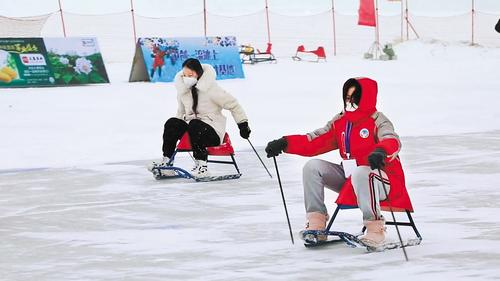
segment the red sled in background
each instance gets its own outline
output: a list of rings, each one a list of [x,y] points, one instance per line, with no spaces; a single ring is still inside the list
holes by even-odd
[[[325,47],[320,46],[315,50],[305,50],[304,44],[297,47],[297,48],[295,56],[292,56],[292,59],[296,61],[305,61],[318,62],[321,60],[326,62],[326,54],[324,48]]]

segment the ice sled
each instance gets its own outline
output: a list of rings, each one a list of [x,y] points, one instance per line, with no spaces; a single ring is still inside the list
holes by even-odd
[[[272,43],[267,43],[267,47],[265,51],[261,52],[258,48],[257,50],[253,47],[250,45],[241,45],[240,48],[240,56],[242,63],[248,63],[253,64],[261,62],[272,62],[276,63],[277,61],[275,57],[271,52],[272,48]]]
[[[296,53],[292,58],[293,60],[298,61],[306,61],[319,62],[320,60],[325,61],[326,61],[326,54],[324,48],[325,47],[320,46],[315,50],[305,50],[305,49],[304,45],[301,45],[297,47]]]
[[[231,179],[236,179],[242,176],[237,165],[234,155],[234,147],[233,149],[228,133],[225,134],[222,144],[218,146],[207,147],[207,151],[209,156],[207,163],[229,164],[234,166],[236,170],[236,174],[231,174],[198,178],[195,177],[190,173],[182,168],[173,166],[176,154],[180,152],[191,152],[192,150],[188,133],[185,133],[179,142],[173,155],[171,158],[170,165],[165,167],[156,167],[152,168],[152,172],[156,180],[174,178],[182,178],[193,179],[197,181],[211,181]],[[220,157],[230,157],[231,161],[225,160],[218,160],[210,159],[215,156]],[[175,175],[167,175],[164,171],[171,170],[175,172]]]
[[[313,247],[336,242],[343,242],[352,247],[362,247],[365,245],[360,245],[358,237],[364,234],[367,228],[363,226],[359,234],[350,234],[346,232],[331,230],[334,222],[335,221],[340,210],[354,209],[359,207],[350,203],[348,205],[344,199],[349,191],[347,188],[342,188],[336,201],[337,206],[325,230],[321,231],[306,231],[302,232],[302,237],[305,241],[304,245],[307,247]],[[419,245],[422,240],[422,238],[411,215],[413,208],[408,193],[405,192],[398,197],[400,198],[395,198],[388,204],[387,200],[381,202],[381,210],[385,212],[404,213],[406,214],[408,220],[406,221],[393,220],[391,215],[385,217],[386,225],[411,227],[415,235],[414,238],[403,240],[403,243],[397,242],[389,242],[382,248],[383,250],[409,246]],[[327,236],[327,241],[321,241],[317,239],[318,234]],[[378,251],[368,247],[366,247],[368,251]]]

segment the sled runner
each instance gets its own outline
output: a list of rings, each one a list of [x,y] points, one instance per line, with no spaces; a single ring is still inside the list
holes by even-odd
[[[248,63],[253,64],[261,62],[267,62],[265,61],[277,63],[275,56],[274,56],[271,51],[272,47],[272,43],[267,43],[267,47],[265,51],[261,52],[258,48],[256,52],[255,48],[250,45],[244,45],[240,46],[240,55],[242,63]]]
[[[297,48],[295,56],[292,56],[292,59],[296,61],[305,61],[318,62],[321,60],[326,61],[326,54],[324,48],[325,47],[320,46],[315,50],[305,50],[304,44],[297,47]]]
[[[170,161],[169,165],[165,166],[155,167],[152,168],[152,172],[156,180],[178,178],[193,179],[200,182],[232,179],[236,179],[242,176],[236,162],[234,156],[234,151],[228,134],[226,133],[224,137],[222,145],[211,147],[207,147],[208,156],[221,156],[230,157],[232,161],[216,160],[208,159],[207,163],[229,164],[233,165],[238,173],[225,175],[219,175],[197,178],[187,171],[181,168],[173,166],[173,164],[176,154],[180,152],[188,152],[192,151],[191,145],[190,143],[189,136],[186,132],[181,139]]]

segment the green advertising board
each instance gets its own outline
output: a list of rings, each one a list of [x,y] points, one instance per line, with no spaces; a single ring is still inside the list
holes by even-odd
[[[108,83],[109,81],[104,64],[97,42],[96,38],[86,38],[74,37],[72,38],[0,38],[0,87],[27,87],[52,86],[77,85],[99,83]]]
[[[41,86],[50,85],[55,83],[52,72],[47,63],[47,58],[45,46],[42,38],[5,38],[0,40],[0,87],[33,86]]]

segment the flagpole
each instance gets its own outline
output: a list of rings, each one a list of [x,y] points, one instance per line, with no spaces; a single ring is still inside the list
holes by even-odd
[[[406,4],[405,2],[406,6],[406,28],[407,42],[409,39],[409,21],[408,16],[409,16],[408,12],[409,14],[408,9],[408,0],[405,0]]]
[[[472,29],[472,40],[471,38],[472,42],[471,45],[472,45],[476,44],[474,42],[474,27],[475,11],[475,0],[472,0],[472,9],[471,13]]]
[[[380,40],[379,27],[379,23],[378,6],[378,0],[375,0],[376,21],[375,32],[376,30],[376,46],[375,57],[378,58],[378,52],[381,51],[380,48]]]
[[[404,9],[403,0],[401,0],[401,29],[401,42],[403,42],[404,38]]]
[[[206,4],[206,0],[203,0],[203,5],[204,21],[204,36],[207,37],[207,17]]]
[[[336,34],[335,17],[335,11],[334,0],[332,0],[332,14],[333,30],[333,34],[334,52],[334,56],[336,56]]]
[[[265,0],[265,7],[266,17],[267,31],[268,39],[268,43],[271,43],[270,30],[269,15],[268,0]]]

